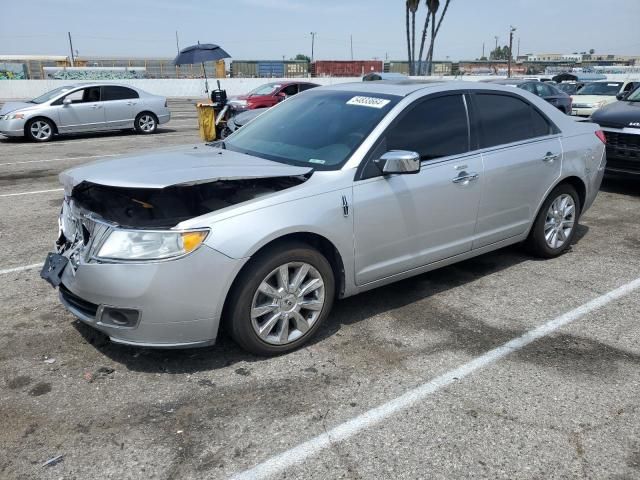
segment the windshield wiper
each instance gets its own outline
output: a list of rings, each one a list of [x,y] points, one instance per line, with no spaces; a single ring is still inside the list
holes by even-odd
[[[215,147],[223,149],[227,149],[225,142],[222,140],[216,140],[218,141],[214,141],[206,143],[205,144],[205,145],[213,147]]]

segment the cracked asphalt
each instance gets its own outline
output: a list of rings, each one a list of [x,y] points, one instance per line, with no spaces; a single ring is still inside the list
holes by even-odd
[[[37,269],[0,274],[0,477],[10,479],[165,479],[228,478],[461,365],[546,322],[640,276],[640,182],[606,180],[593,208],[583,217],[576,241],[569,252],[554,260],[540,261],[514,246],[338,302],[329,320],[310,345],[289,355],[267,359],[247,355],[224,336],[215,346],[199,350],[163,351],[119,347],[77,321],[60,306],[55,291],[39,278]],[[281,472],[277,477],[291,479],[541,478],[640,479],[640,290],[635,291],[422,400],[412,407]],[[198,141],[194,102],[172,101],[173,120],[152,137],[120,133],[58,139],[46,145],[0,139],[0,195],[57,189],[59,171],[106,156]],[[52,192],[0,197],[0,270],[42,262],[54,240],[62,192]],[[43,463],[61,454],[63,459],[46,467]]]

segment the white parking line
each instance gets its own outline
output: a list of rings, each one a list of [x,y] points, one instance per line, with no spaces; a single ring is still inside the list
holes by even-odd
[[[0,275],[12,273],[25,271],[34,269],[42,267],[43,263],[36,263],[38,264],[34,264],[23,266],[5,269],[0,270]]]
[[[41,190],[35,191],[22,192],[6,194],[0,194],[0,197],[9,197],[18,196],[29,195],[45,193],[62,191],[65,189],[61,188],[56,188],[58,189]]]
[[[419,386],[388,402],[365,412],[295,447],[274,456],[252,468],[234,475],[231,480],[262,479],[278,475],[333,444],[350,438],[363,430],[373,426],[393,415],[410,407],[441,389],[483,368],[579,319],[593,311],[640,288],[640,278],[636,279],[550,321],[478,357],[463,365]]]
[[[63,161],[67,160],[72,161],[70,160],[90,159],[97,158],[112,157],[119,156],[125,154],[107,154],[105,155],[93,155],[87,156],[65,157],[61,158],[45,159],[24,161],[1,163],[0,162],[0,166],[4,166],[26,164],[47,162]]]

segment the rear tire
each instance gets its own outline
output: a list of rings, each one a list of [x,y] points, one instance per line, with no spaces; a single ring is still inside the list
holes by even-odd
[[[55,126],[52,121],[45,118],[35,118],[28,122],[25,128],[25,135],[31,140],[37,142],[45,142],[49,141],[53,138],[55,131]]]
[[[579,197],[575,189],[570,184],[560,184],[552,191],[542,205],[526,242],[529,249],[534,255],[543,258],[554,258],[563,253],[571,244],[575,236],[581,211],[581,207]]]
[[[153,113],[149,112],[141,112],[136,118],[134,124],[137,133],[144,134],[151,134],[156,132],[158,125],[158,119]]]
[[[335,289],[335,281],[331,265],[323,255],[308,245],[300,242],[288,242],[263,251],[256,255],[241,273],[229,298],[226,316],[226,327],[232,338],[244,349],[257,355],[272,356],[292,351],[300,347],[312,338],[328,315],[333,304]]]

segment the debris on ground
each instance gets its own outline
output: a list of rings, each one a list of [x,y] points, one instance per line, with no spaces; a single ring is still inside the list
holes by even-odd
[[[62,461],[64,456],[62,455],[58,455],[48,460],[42,464],[42,467],[53,466],[61,462]]]
[[[88,383],[92,383],[97,380],[107,377],[115,372],[115,369],[108,367],[100,367],[94,372],[88,371],[84,373],[83,377]]]
[[[51,364],[55,363],[56,359],[54,358],[45,358],[44,361],[44,363]]]

